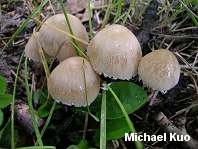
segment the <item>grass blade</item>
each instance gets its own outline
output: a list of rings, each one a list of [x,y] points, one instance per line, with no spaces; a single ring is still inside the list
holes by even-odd
[[[40,6],[38,6],[31,14],[23,23],[18,29],[7,43],[2,49],[3,52],[8,46],[15,38],[24,28],[29,22],[31,18],[32,19],[34,16],[35,18],[35,15],[39,12],[40,8]],[[42,7],[49,1],[47,0],[45,0],[43,3]]]
[[[104,89],[102,92],[102,100],[101,111],[101,115],[100,130],[100,149],[106,149],[106,92]]]
[[[41,137],[42,137],[49,124],[50,121],[53,113],[56,105],[56,101],[54,101],[49,113],[49,114],[45,123],[41,131]],[[35,144],[36,144],[39,142],[37,141]]]
[[[14,139],[15,141],[14,134],[14,107],[15,103],[16,89],[18,78],[19,73],[21,66],[24,55],[24,52],[23,52],[20,59],[17,70],[14,84],[13,95],[12,103],[11,108],[11,145],[12,149],[16,148],[15,147],[15,146]]]
[[[115,25],[116,23],[116,22],[121,13],[122,4],[123,0],[119,0],[118,3],[118,7],[116,12],[116,16],[114,17],[114,21],[113,21]]]
[[[132,133],[136,133],[136,131],[133,124],[128,115],[124,107],[117,96],[108,84],[106,84],[106,85],[108,89],[114,97],[120,107],[120,108],[122,111],[124,115],[130,129]],[[135,141],[135,144],[138,149],[143,149],[143,146],[141,142],[139,141]]]
[[[90,35],[91,40],[93,37],[93,31],[92,26],[91,13],[91,8],[90,4],[91,6],[90,0],[88,0],[88,15],[89,21]]]
[[[74,35],[72,29],[72,27],[71,27],[69,19],[65,8],[62,0],[60,0],[60,3],[65,17],[69,30],[71,35]],[[77,45],[76,42],[76,41],[73,37],[72,40],[73,41],[75,45]],[[76,48],[75,46],[76,52],[78,57],[79,55],[79,53],[77,49]]]
[[[196,26],[198,27],[198,23],[196,19],[197,17],[198,19],[197,15],[192,12],[183,1],[179,0],[180,2],[184,7],[188,13],[190,17]]]
[[[133,7],[135,2],[135,0],[132,0],[130,4],[129,8],[123,20],[122,25],[124,26],[129,15],[129,14]]]
[[[43,143],[41,137],[36,121],[34,113],[34,111],[31,98],[30,95],[29,85],[28,81],[27,70],[28,72],[27,67],[27,63],[28,59],[26,56],[25,63],[25,73],[24,71],[25,78],[26,90],[28,102],[29,109],[33,125],[36,135],[39,145],[39,146],[43,146]]]
[[[112,0],[109,0],[109,4],[106,12],[103,20],[102,27],[101,28],[103,29],[107,23],[107,22],[109,18],[109,16],[112,10],[111,8],[112,4]]]

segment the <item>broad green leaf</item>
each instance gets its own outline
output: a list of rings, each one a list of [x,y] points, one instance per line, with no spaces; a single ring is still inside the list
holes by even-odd
[[[108,122],[107,123],[107,128],[106,132],[107,130],[106,139],[109,140],[113,140],[121,138],[126,134],[124,133],[128,133],[130,130],[126,121],[125,118],[118,118],[120,119],[115,119],[111,120]]]
[[[8,94],[0,94],[0,108],[2,108],[6,107],[11,103],[12,99],[12,95]]]
[[[53,102],[48,102],[39,107],[38,112],[38,116],[41,118],[46,117],[49,113],[53,104]],[[55,110],[61,108],[62,108],[62,106],[58,104],[56,104],[55,109]]]
[[[0,110],[0,127],[3,123],[4,117],[4,115],[1,109]]]
[[[113,119],[107,122],[106,125],[106,140],[113,140],[117,139],[122,138],[125,134],[126,133],[130,132],[130,128],[129,128],[125,118],[121,118],[117,119]],[[96,146],[100,146],[100,141],[99,143],[100,137],[100,130],[98,130],[97,132],[96,130],[95,136],[94,134],[93,141],[94,141]]]
[[[93,137],[93,141],[95,144],[95,145],[99,147],[100,145],[100,130],[97,130],[94,136]]]
[[[4,77],[0,76],[0,94],[3,94],[6,90],[7,85],[6,87],[6,81]]]
[[[10,140],[11,136],[11,123],[10,118],[4,127],[0,132],[0,149],[1,147],[4,148],[11,148],[11,138]],[[18,140],[18,133],[15,129],[14,134],[14,139],[15,137],[14,143],[16,144]]]
[[[101,110],[102,96],[100,93],[95,100],[91,103],[90,108],[91,111],[98,112]],[[95,116],[100,117],[100,114],[98,114]],[[108,100],[107,97],[106,99]]]
[[[89,147],[88,141],[84,140],[81,140],[79,144],[77,145],[78,149],[91,149],[93,148]]]
[[[140,87],[135,84],[131,82],[119,81],[121,82],[113,82],[110,86],[115,93],[118,97],[123,105],[128,114],[132,113],[136,110],[144,103],[147,96],[146,92]],[[109,119],[115,119],[120,118],[124,116],[120,108],[110,91],[107,91],[106,94],[106,100],[107,98],[106,105],[107,113],[106,118]],[[101,99],[101,95],[98,95],[98,96],[95,101],[91,104],[90,109],[96,112],[96,116],[99,117],[100,117]]]

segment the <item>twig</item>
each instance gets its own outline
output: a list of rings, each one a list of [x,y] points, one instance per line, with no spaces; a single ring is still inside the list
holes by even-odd
[[[169,120],[161,111],[156,118],[155,120],[157,121],[157,122],[165,132],[170,133],[175,133],[180,136],[184,136],[188,135],[190,138],[190,140],[188,141],[185,140],[181,143],[185,143],[183,144],[186,145],[188,149],[197,149],[198,145],[198,141],[193,139],[186,131],[185,126],[186,119],[184,118],[181,120],[179,121],[183,124],[179,126],[183,126],[182,128],[178,128],[170,121]]]

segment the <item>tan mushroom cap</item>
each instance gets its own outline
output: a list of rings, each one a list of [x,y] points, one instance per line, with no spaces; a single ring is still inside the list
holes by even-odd
[[[118,78],[123,80],[127,79],[127,80],[131,78],[137,74],[138,65],[140,60],[142,56],[142,53],[140,45],[136,37],[130,30],[125,27],[121,25],[115,25],[115,24],[107,27],[103,29],[99,32],[96,35],[90,42],[88,46],[88,56],[90,57],[90,61],[95,71],[108,77],[113,77],[111,78],[117,79]]]
[[[28,41],[25,47],[25,57],[26,55],[29,59],[33,59],[32,60],[37,62],[41,62],[41,59],[38,51],[39,49],[39,47],[37,43],[36,39],[34,35],[32,35]],[[46,59],[49,63],[50,62],[52,57],[51,57],[46,53],[43,51]],[[38,32],[35,34],[38,35]]]
[[[93,69],[89,61],[81,57],[70,57],[60,63],[52,72],[48,80],[48,88],[49,92],[54,99],[59,102],[61,102],[64,104],[78,106],[86,106],[86,96],[85,91],[84,84],[83,67],[85,72],[86,80],[86,84],[88,99],[88,105],[90,105],[95,99],[99,93],[100,87],[100,77]],[[83,66],[83,62],[84,60],[84,64]]]
[[[78,55],[76,53],[75,47],[70,43],[70,42],[68,39],[72,40],[72,38],[60,32],[45,25],[42,25],[39,31],[39,35],[38,38],[45,52],[49,55],[54,57],[60,48],[61,48],[57,56],[57,57],[59,60],[63,60],[69,57]],[[88,42],[89,40],[87,33],[85,28],[78,18],[72,15],[68,14],[68,16],[72,30],[74,35]],[[70,33],[66,21],[64,14],[57,14],[49,18],[45,21],[45,23],[60,29],[69,33]],[[88,46],[83,43],[79,41],[76,40],[77,46],[84,52],[86,49],[87,47]]]
[[[166,91],[172,88],[178,83],[180,75],[180,67],[176,57],[175,56],[171,51],[164,49],[158,49],[146,55],[141,59],[138,70],[138,73],[143,82],[147,85],[153,89],[160,91]]]

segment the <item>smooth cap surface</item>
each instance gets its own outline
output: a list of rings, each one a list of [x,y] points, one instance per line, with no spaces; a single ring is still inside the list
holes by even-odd
[[[96,35],[91,41],[88,47],[88,56],[90,57],[90,61],[95,71],[108,77],[113,77],[111,78],[117,79],[117,78],[125,80],[125,79],[129,79],[137,74],[138,65],[140,60],[142,56],[142,53],[140,45],[137,39],[133,33],[128,29],[125,27],[121,25],[111,25],[99,31]]]
[[[77,56],[76,51],[74,47],[70,42],[68,39],[72,40],[72,38],[64,34],[45,25],[42,25],[39,31],[39,35],[38,38],[45,52],[49,55],[54,57],[58,51],[60,48],[60,50],[57,56],[57,59],[62,60],[72,56]],[[74,35],[88,42],[89,41],[87,33],[85,28],[78,18],[72,15],[68,14],[68,16],[72,30]],[[45,21],[45,23],[60,29],[69,33],[70,33],[66,21],[64,14],[57,14],[49,18]],[[87,47],[88,46],[83,43],[76,40],[77,46],[84,52],[86,49]]]
[[[32,35],[28,41],[25,47],[25,56],[26,56],[34,61],[39,62],[41,62],[41,59],[38,51],[39,49],[39,47],[37,43],[36,39],[34,35]],[[51,57],[46,53],[44,52],[45,57],[49,63],[51,61]],[[37,34],[38,36],[38,31]]]
[[[153,89],[160,91],[166,91],[172,88],[178,83],[180,75],[180,67],[178,62],[177,59],[173,53],[168,50],[164,49],[158,49],[146,55],[141,59],[138,70],[138,73],[143,82],[147,85]]]
[[[88,105],[89,105],[94,101],[98,94],[100,89],[100,77],[93,69],[89,61],[81,57],[71,57],[61,62],[52,72],[48,80],[48,88],[49,92],[54,99],[59,102],[61,102],[64,104],[78,106],[86,106],[86,97],[84,85],[83,67],[85,72],[86,80],[86,84],[88,99]],[[84,60],[84,65],[83,63]]]

